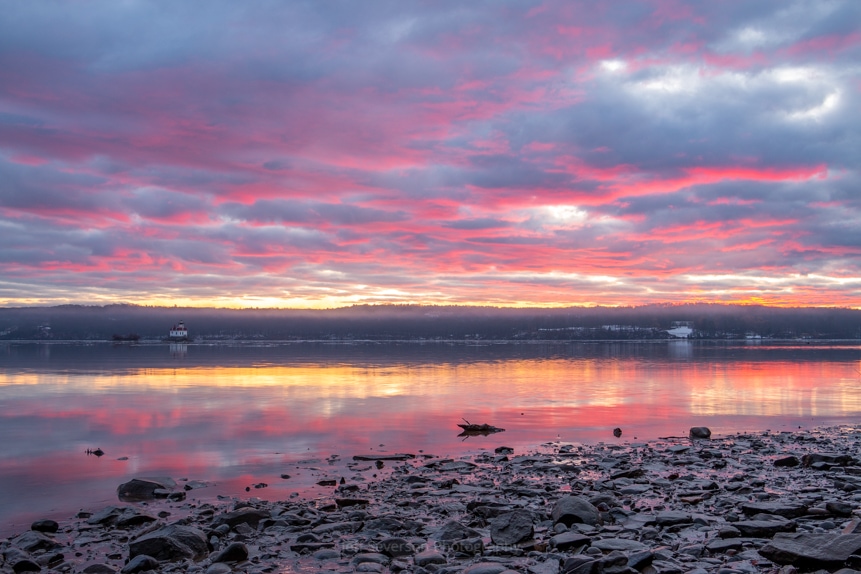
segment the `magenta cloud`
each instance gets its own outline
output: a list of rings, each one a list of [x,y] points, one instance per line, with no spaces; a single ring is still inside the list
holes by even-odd
[[[363,303],[530,305],[621,305],[699,301],[861,307],[861,31],[861,5],[852,0],[541,2],[300,2],[249,4],[225,1],[121,3],[97,0],[84,3],[3,2],[0,32],[0,306],[117,302],[233,306],[330,307]]]

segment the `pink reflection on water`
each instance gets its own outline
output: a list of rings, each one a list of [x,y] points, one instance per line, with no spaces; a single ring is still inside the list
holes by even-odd
[[[211,486],[189,495],[204,497],[219,494],[283,499],[295,492],[324,495],[327,491],[314,486],[319,477],[350,475],[345,463],[355,454],[374,452],[416,452],[453,456],[503,445],[524,449],[549,442],[622,442],[685,435],[690,426],[707,425],[717,434],[770,429],[786,430],[851,419],[861,413],[861,387],[858,383],[857,360],[824,352],[813,360],[806,349],[781,349],[778,361],[765,350],[737,348],[713,358],[706,350],[684,343],[661,355],[654,347],[633,347],[631,352],[596,346],[591,355],[448,362],[443,352],[438,359],[418,362],[380,361],[371,365],[356,360],[314,365],[291,361],[260,366],[195,364],[192,349],[174,368],[110,369],[98,372],[50,371],[0,371],[0,491],[11,494],[0,507],[0,524],[21,525],[23,521],[45,515],[67,518],[80,508],[116,503],[116,486],[136,476],[165,476],[205,481]],[[506,432],[484,437],[458,437],[463,419],[505,428]],[[85,456],[85,449],[99,447],[107,453],[102,457]],[[263,489],[244,490],[260,481],[269,484]],[[622,438],[612,436],[614,426],[623,428]],[[341,455],[335,465],[325,461],[331,455]]]

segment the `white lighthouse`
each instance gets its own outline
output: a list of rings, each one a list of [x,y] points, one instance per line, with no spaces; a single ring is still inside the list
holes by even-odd
[[[188,331],[182,320],[179,323],[173,326],[169,332],[169,340],[174,341],[188,341]]]

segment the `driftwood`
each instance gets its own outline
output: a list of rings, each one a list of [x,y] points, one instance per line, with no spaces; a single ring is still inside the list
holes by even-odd
[[[503,432],[505,429],[486,424],[474,424],[463,418],[466,424],[458,423],[458,426],[463,430],[461,436],[486,435],[494,433]]]

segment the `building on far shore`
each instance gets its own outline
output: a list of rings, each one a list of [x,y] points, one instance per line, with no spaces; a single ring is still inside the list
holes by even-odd
[[[676,338],[689,338],[694,334],[693,322],[689,321],[675,321],[672,328],[666,331],[668,334]]]
[[[188,341],[188,331],[186,327],[181,320],[179,323],[173,326],[169,332],[168,340],[177,342],[182,341]]]

